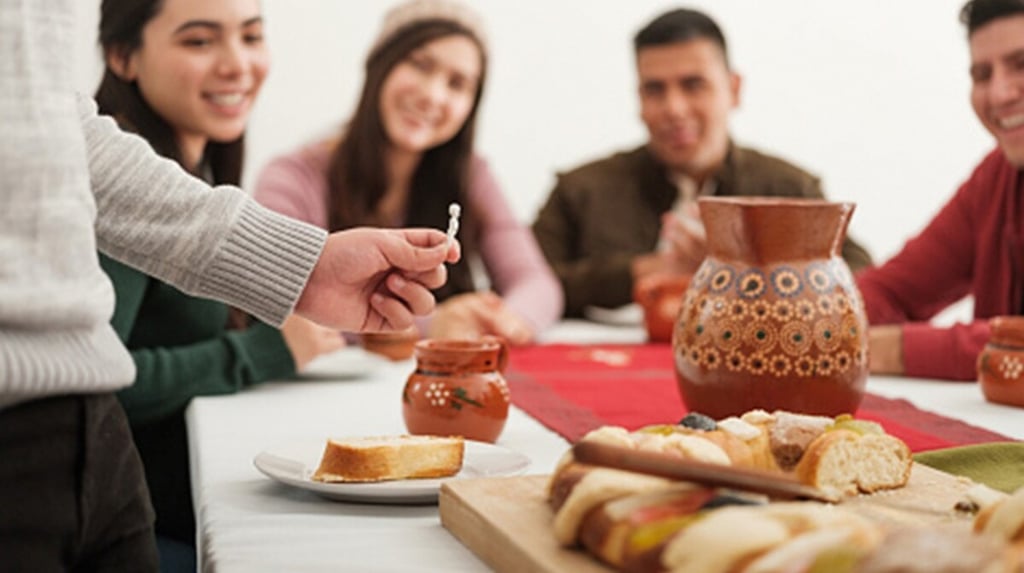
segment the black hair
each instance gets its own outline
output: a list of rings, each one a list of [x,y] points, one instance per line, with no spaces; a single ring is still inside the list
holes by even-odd
[[[152,108],[142,95],[136,82],[120,78],[107,64],[95,95],[99,113],[112,116],[122,129],[138,134],[145,139],[157,153],[175,161],[188,171],[201,170],[204,165],[209,167],[213,183],[239,185],[241,178],[244,150],[244,136],[230,142],[208,141],[200,166],[185,165],[173,127]],[[163,8],[164,0],[102,0],[99,30],[99,42],[106,59],[111,56],[126,58],[141,47],[143,29]]]
[[[993,21],[1010,16],[1019,15],[1024,15],[1024,0],[969,0],[960,11],[960,21],[967,29],[968,37],[970,37],[980,28]]]
[[[680,8],[661,14],[634,35],[634,48],[637,53],[643,48],[701,39],[710,40],[720,48],[724,59],[728,64],[728,56],[727,43],[725,37],[717,23],[705,13],[692,9]]]
[[[449,140],[425,152],[412,178],[405,225],[412,227],[444,228],[448,221],[448,204],[458,201],[463,207],[460,237],[463,254],[462,261],[448,267],[449,276],[446,284],[434,292],[439,301],[455,294],[474,291],[468,256],[478,252],[477,236],[479,215],[467,199],[471,158],[474,147],[476,119],[486,79],[487,52],[473,32],[457,22],[441,19],[431,19],[412,24],[391,35],[389,39],[369,53],[365,66],[365,80],[360,98],[351,120],[343,129],[340,141],[332,152],[327,171],[329,190],[327,199],[328,230],[335,231],[363,225],[388,226],[389,222],[380,220],[376,212],[389,184],[385,162],[388,139],[380,112],[380,93],[387,78],[395,67],[418,48],[440,38],[459,36],[467,37],[478,46],[482,60],[481,75],[477,84],[473,107],[459,131]]]

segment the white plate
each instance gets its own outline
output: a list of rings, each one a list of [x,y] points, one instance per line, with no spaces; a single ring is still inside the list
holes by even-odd
[[[637,303],[633,303],[615,308],[609,308],[594,306],[586,306],[583,311],[585,318],[592,321],[615,326],[634,326],[643,324],[643,309]]]
[[[379,355],[369,352],[358,346],[348,346],[328,354],[319,356],[310,361],[298,375],[302,378],[331,379],[350,379],[364,377],[389,364],[387,359]]]
[[[454,479],[519,475],[524,472],[530,464],[529,458],[522,454],[493,444],[467,440],[465,444],[464,462],[461,471],[454,476],[446,478],[401,480],[367,483],[325,483],[309,479],[318,466],[326,443],[325,437],[285,443],[267,449],[254,458],[254,464],[262,473],[279,482],[316,493],[329,499],[370,503],[401,504],[421,504],[436,503],[441,483]]]

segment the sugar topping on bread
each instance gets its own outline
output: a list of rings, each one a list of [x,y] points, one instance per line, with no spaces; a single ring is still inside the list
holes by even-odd
[[[976,531],[1015,543],[1024,543],[1024,488],[1020,488],[1011,495],[1000,498],[994,497],[998,494],[986,493],[984,504],[979,504],[981,509],[976,517],[974,526]]]
[[[331,438],[327,440],[320,464],[310,479],[325,482],[372,482],[404,479],[445,477],[457,474],[462,469],[465,445],[463,437],[417,436],[404,435],[400,436],[382,436],[338,439]]]

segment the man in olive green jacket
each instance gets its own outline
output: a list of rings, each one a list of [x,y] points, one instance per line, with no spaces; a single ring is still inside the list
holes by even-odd
[[[703,13],[685,8],[663,13],[634,37],[642,118],[650,136],[647,144],[585,165],[560,175],[556,186],[533,224],[534,234],[565,290],[565,316],[581,316],[588,306],[614,308],[631,302],[634,280],[656,273],[691,274],[706,255],[704,234],[695,199],[700,196],[765,196],[823,198],[820,179],[787,161],[736,145],[729,136],[728,117],[738,104],[741,79],[729,66],[725,37],[716,23]],[[854,271],[872,263],[868,252],[848,238],[843,246],[842,255]]]

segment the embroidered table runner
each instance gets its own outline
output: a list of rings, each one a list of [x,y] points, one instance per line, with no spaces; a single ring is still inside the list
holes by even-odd
[[[646,425],[677,422],[687,413],[678,393],[669,345],[663,344],[586,346],[568,345],[540,345],[512,349],[506,374],[513,403],[552,430],[571,441],[575,441],[591,430],[604,425],[618,425],[633,430]],[[906,400],[885,398],[868,393],[865,397],[856,417],[879,422],[889,433],[903,439],[914,452],[972,444],[1012,440],[1005,436],[956,420],[918,409]]]

